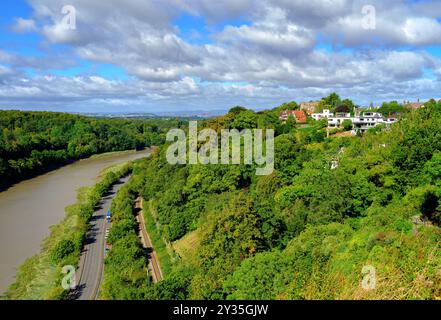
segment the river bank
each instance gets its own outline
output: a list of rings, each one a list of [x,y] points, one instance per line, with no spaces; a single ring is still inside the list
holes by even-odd
[[[9,287],[5,297],[8,299],[44,300],[53,299],[62,299],[67,297],[68,292],[61,287],[62,279],[64,275],[62,271],[63,266],[70,265],[77,267],[82,249],[86,239],[86,235],[90,219],[101,199],[110,187],[120,179],[131,171],[131,163],[129,162],[123,165],[117,165],[107,170],[105,176],[96,185],[82,188],[78,195],[78,201],[75,205],[69,206],[66,210],[66,216],[63,221],[51,228],[51,234],[44,242],[40,253],[27,260],[21,265],[17,274],[16,282]]]
[[[13,281],[19,265],[23,263],[25,259],[31,257],[40,252],[42,242],[50,233],[50,226],[57,224],[66,216],[65,208],[76,203],[79,189],[84,186],[89,186],[93,185],[106,174],[105,169],[112,166],[148,156],[151,151],[147,149],[139,152],[132,151],[104,154],[81,160],[32,179],[23,181],[0,193],[0,254],[1,258],[0,271],[0,293],[4,292]],[[84,194],[84,190],[80,190],[80,194]]]

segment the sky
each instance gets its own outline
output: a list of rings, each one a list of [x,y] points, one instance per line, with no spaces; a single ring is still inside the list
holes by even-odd
[[[162,0],[2,0],[0,6],[0,108],[79,112],[158,112],[227,110],[237,104],[254,109],[272,108],[284,102],[317,100],[336,90],[342,98],[350,98],[360,105],[379,104],[383,101],[441,99],[441,1],[376,0]]]

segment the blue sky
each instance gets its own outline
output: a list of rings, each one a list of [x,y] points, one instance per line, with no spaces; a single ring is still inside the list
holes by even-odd
[[[89,112],[100,111],[122,112],[127,111],[164,112],[195,110],[205,111],[226,109],[238,104],[257,109],[270,108],[287,101],[305,101],[316,100],[334,91],[362,105],[391,100],[441,99],[441,3],[437,1],[369,1],[376,12],[363,13],[364,0],[290,0],[227,0],[215,2],[208,0],[172,0],[168,1],[136,0],[110,0],[106,1],[72,0],[68,3],[75,10],[69,14],[61,12],[66,3],[62,0],[6,0],[1,3],[0,18],[0,108],[21,108],[26,109]],[[75,27],[71,21],[74,14]]]

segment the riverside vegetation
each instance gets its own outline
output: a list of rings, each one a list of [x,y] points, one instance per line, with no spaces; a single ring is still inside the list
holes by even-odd
[[[9,187],[13,183],[63,164],[90,156],[95,154],[113,151],[134,150],[161,144],[164,140],[164,134],[167,128],[180,126],[181,121],[177,120],[147,119],[100,119],[62,113],[44,112],[0,111],[0,174],[2,178],[0,182],[0,189]]]
[[[183,121],[175,119],[100,119],[60,113],[45,112],[0,111],[0,173],[1,177],[0,188],[6,188],[13,183],[72,161],[105,152],[140,149],[162,143],[169,127],[180,127]],[[110,186],[131,170],[132,164],[126,163],[109,168],[103,175],[102,179],[94,187],[84,187],[79,191],[77,204],[66,208],[66,216],[63,221],[51,228],[50,236],[43,242],[41,253],[29,259],[19,268],[15,283],[10,286],[3,298],[12,299],[65,299],[69,294],[60,287],[62,275],[61,268],[66,265],[76,265],[83,245],[89,219],[102,196]]]
[[[126,175],[131,171],[132,163],[130,162],[124,164],[116,165],[107,169],[103,174],[102,179],[96,185],[89,187],[83,187],[78,194],[78,202],[74,205],[67,207],[66,212],[66,216],[63,221],[52,227],[50,235],[43,243],[41,252],[33,257],[26,260],[20,268],[17,274],[15,283],[11,285],[5,295],[5,298],[15,300],[19,299],[30,300],[53,299],[64,299],[68,298],[69,291],[64,290],[61,285],[61,281],[64,276],[62,272],[62,267],[68,265],[76,266],[78,264],[88,228],[88,223],[102,197],[107,190],[122,177]]]

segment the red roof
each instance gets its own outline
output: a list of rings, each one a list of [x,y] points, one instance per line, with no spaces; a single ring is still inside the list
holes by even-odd
[[[281,112],[280,117],[281,120],[285,120],[286,121],[289,115],[292,114],[294,117],[297,123],[306,123],[307,121],[307,116],[304,110],[286,110]]]
[[[297,123],[305,123],[307,122],[307,118],[306,114],[304,110],[294,110],[293,112]]]

